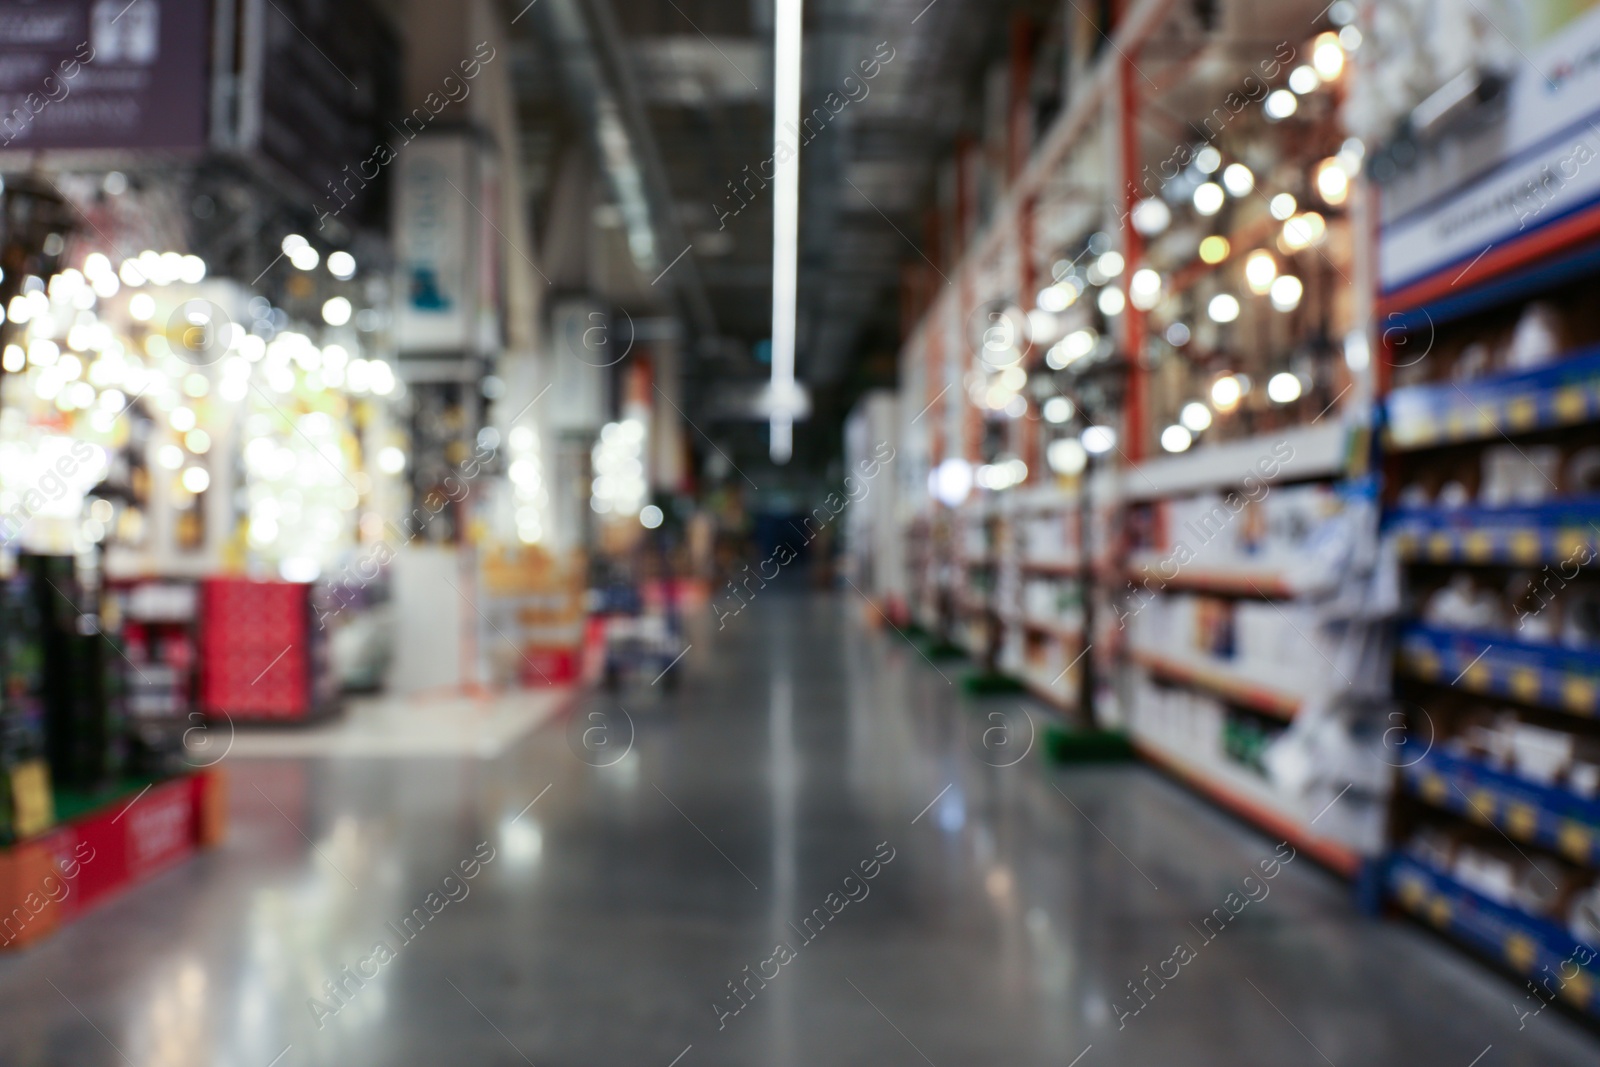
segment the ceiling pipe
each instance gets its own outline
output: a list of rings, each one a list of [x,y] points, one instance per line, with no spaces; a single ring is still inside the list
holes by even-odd
[[[620,29],[608,0],[545,0],[532,8],[550,39],[570,101],[581,115],[597,157],[618,200],[630,254],[644,276],[670,284],[680,300],[687,317],[702,339],[719,336],[712,306],[694,256],[679,220],[663,163],[624,52]]]

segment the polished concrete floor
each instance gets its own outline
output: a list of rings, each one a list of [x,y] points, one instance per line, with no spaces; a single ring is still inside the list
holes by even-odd
[[[272,1067],[446,1064],[631,1067],[878,1065],[1122,1065],[1549,1066],[1600,1063],[1600,1037],[1551,1009],[1519,1028],[1520,989],[1410,925],[1358,916],[1345,886],[1303,858],[1282,869],[1263,898],[1208,944],[1195,929],[1275,846],[1143,767],[1052,771],[1033,754],[1017,763],[987,712],[1015,708],[1013,699],[974,704],[892,633],[869,631],[859,599],[768,593],[717,633],[697,632],[675,695],[643,682],[614,700],[594,695],[495,758],[232,760],[235,823],[227,845],[100,908],[36,949],[0,958],[0,1066]],[[1127,984],[1164,969],[1180,941],[1197,951],[1140,1009]]]

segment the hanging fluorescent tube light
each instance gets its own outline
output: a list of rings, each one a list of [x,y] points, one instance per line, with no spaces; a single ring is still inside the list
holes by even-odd
[[[770,455],[774,463],[784,464],[792,457],[795,404],[795,351],[797,308],[799,182],[800,174],[799,145],[791,152],[779,151],[787,130],[797,130],[800,122],[802,75],[803,0],[775,0],[774,109],[773,249],[771,350],[771,390]]]

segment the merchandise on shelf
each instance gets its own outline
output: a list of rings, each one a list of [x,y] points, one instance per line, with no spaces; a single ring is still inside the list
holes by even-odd
[[[1132,565],[1147,586],[1185,581],[1185,573],[1223,579],[1236,576],[1244,588],[1254,578],[1274,589],[1278,582],[1294,581],[1310,555],[1313,536],[1344,507],[1344,499],[1335,487],[1322,482],[1276,486],[1261,484],[1253,496],[1233,489],[1159,500],[1141,507],[1142,514],[1132,523]]]
[[[1496,571],[1457,571],[1448,575],[1419,575],[1416,581],[1417,614],[1424,623],[1433,628],[1491,634],[1520,644],[1557,646],[1580,652],[1600,653],[1600,575],[1582,570],[1575,559],[1569,574],[1560,567],[1547,566],[1537,571],[1517,567]]]
[[[1600,968],[1595,968],[1595,932],[1592,890],[1586,895],[1585,920],[1575,926],[1585,932],[1582,937],[1552,921],[1502,903],[1456,879],[1449,864],[1464,856],[1436,837],[1433,852],[1425,850],[1401,852],[1389,862],[1388,889],[1397,903],[1437,928],[1458,938],[1521,975],[1540,979],[1547,993],[1593,1015],[1600,1015]],[[1479,885],[1499,889],[1503,881],[1494,856],[1472,847],[1464,853],[1466,874]],[[1549,986],[1550,975],[1559,975],[1556,987]]]
[[[1594,910],[1591,891],[1596,887],[1595,873],[1544,854],[1527,855],[1492,832],[1457,823],[1418,826],[1404,844],[1402,851],[1408,859],[1443,875],[1480,896],[1542,924],[1565,930],[1580,939],[1592,939]]]
[[[1320,716],[1316,726],[1307,730],[1298,720],[1286,728],[1275,716],[1263,715],[1183,685],[1167,685],[1147,675],[1134,676],[1127,727],[1139,747],[1230,808],[1277,833],[1286,835],[1337,870],[1353,874],[1363,855],[1375,855],[1381,848],[1387,800],[1382,764],[1375,759],[1375,737],[1361,725],[1371,717]],[[1292,748],[1286,744],[1297,730]]]
[[[490,634],[500,639],[489,648],[494,678],[526,685],[568,684],[577,678],[585,617],[585,561],[581,558],[559,560],[540,547],[526,545],[485,555],[482,561],[484,610]]]
[[[1065,634],[1082,634],[1084,622],[1084,614],[1081,583],[1076,580],[1044,575],[1029,575],[1022,581],[1021,620],[1023,626]]]
[[[1236,681],[1240,687],[1253,686],[1298,698],[1326,689],[1332,679],[1332,658],[1338,647],[1323,629],[1315,606],[1302,602],[1268,602],[1180,593],[1169,593],[1149,598],[1128,615],[1129,647],[1155,664],[1170,664],[1172,670],[1210,671]]]
[[[1229,711],[1221,700],[1185,687],[1161,685],[1146,676],[1136,678],[1134,693],[1130,704],[1129,725],[1135,735],[1153,738],[1172,750],[1185,753],[1201,765],[1216,765],[1228,758],[1224,736]]]
[[[1556,781],[1536,781],[1534,776],[1550,770],[1551,758],[1535,756],[1518,761],[1513,757],[1503,757],[1495,764],[1489,755],[1497,742],[1509,744],[1509,733],[1490,740],[1482,755],[1471,755],[1472,745],[1463,740],[1442,750],[1436,750],[1404,767],[1404,788],[1423,803],[1477,823],[1494,826],[1509,837],[1555,852],[1578,864],[1594,867],[1600,864],[1600,812],[1593,780],[1593,763],[1573,759],[1563,771],[1552,776]]]
[[[1022,566],[1043,570],[1055,568],[1068,569],[1079,567],[1082,561],[1080,540],[1075,509],[1067,509],[1058,504],[1041,510],[1026,512],[1017,519],[1018,553]]]

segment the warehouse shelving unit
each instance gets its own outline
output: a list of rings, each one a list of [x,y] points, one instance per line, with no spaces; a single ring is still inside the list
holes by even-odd
[[[1573,900],[1595,892],[1600,868],[1600,806],[1592,787],[1573,775],[1578,753],[1600,746],[1600,645],[1575,634],[1529,634],[1512,616],[1561,610],[1563,592],[1574,609],[1600,558],[1599,506],[1590,496],[1565,494],[1537,502],[1464,506],[1397,504],[1384,517],[1415,598],[1397,636],[1396,686],[1410,713],[1411,737],[1429,750],[1404,768],[1394,816],[1395,851],[1385,883],[1395,904],[1514,973],[1535,979],[1563,967],[1559,998],[1575,1009],[1600,1018],[1600,971],[1582,965]],[[1395,489],[1432,464],[1468,462],[1487,448],[1539,449],[1593,442],[1600,364],[1590,354],[1556,355],[1552,364],[1531,372],[1488,374],[1467,383],[1396,388],[1386,400],[1385,442]],[[1505,308],[1548,291],[1488,278],[1473,301],[1405,309],[1403,322],[1415,332],[1471,321],[1466,313]],[[1440,599],[1453,583],[1466,583],[1484,600],[1493,587],[1506,587],[1509,603],[1496,621],[1441,619]],[[1553,758],[1518,750],[1536,742],[1556,748]],[[1553,277],[1534,257],[1521,267],[1525,273]],[[1536,592],[1532,604],[1517,604],[1517,583]],[[1560,887],[1559,899],[1551,899],[1535,880]],[[1559,495],[1565,485],[1533,488]]]
[[[1082,661],[1085,650],[1085,591],[1095,572],[1095,558],[1104,559],[1104,554],[1084,550],[1078,495],[1051,489],[1017,491],[1006,502],[1011,535],[1003,571],[1005,588],[1013,596],[1000,666],[1037,697],[1066,716],[1076,715],[1082,704]]]
[[[1325,195],[1313,177],[1319,167],[1349,167],[1334,106],[1343,91],[1336,70],[1295,92],[1295,117],[1252,127],[1257,111],[1230,103],[1226,122],[1196,116],[1205,136],[1186,147],[1175,177],[1160,186],[1170,225],[1137,225],[1152,203],[1150,174],[1172,175],[1173,132],[1151,136],[1146,108],[1183,116],[1219,91],[1189,80],[1216,44],[1208,41],[1152,84],[1133,76],[1124,83],[1124,232],[1129,305],[1120,339],[1134,366],[1122,426],[1122,569],[1109,600],[1120,664],[1117,698],[1101,717],[1127,729],[1139,752],[1205,796],[1351,878],[1376,846],[1318,821],[1326,799],[1315,791],[1287,792],[1266,770],[1262,754],[1331,683],[1332,639],[1323,638],[1299,552],[1318,527],[1343,506],[1336,483],[1363,470],[1365,437],[1345,422],[1370,387],[1346,361],[1339,340],[1361,322],[1360,193],[1344,189]],[[1282,27],[1261,27],[1247,39],[1286,41],[1257,72],[1273,91],[1332,34],[1326,9],[1287,7]],[[1158,296],[1139,301],[1140,279],[1159,279]],[[1193,204],[1167,194],[1171,184],[1188,181]]]
[[[1200,103],[1233,90],[1215,79],[1246,49],[1265,49],[1250,69],[1276,89],[1333,27],[1322,4],[1286,5],[1245,24],[1231,5],[1208,27],[1171,0],[1137,0],[1119,7],[1109,45],[1084,58],[1057,117],[975,236],[971,159],[957,153],[953,201],[933,243],[960,251],[958,264],[907,288],[932,297],[918,309],[900,360],[903,406],[920,411],[904,449],[930,485],[925,507],[910,529],[915,620],[988,667],[1009,675],[1075,724],[1126,728],[1150,761],[1223,806],[1351,875],[1361,863],[1357,850],[1311,827],[1313,798],[1282,796],[1260,766],[1260,748],[1300,714],[1318,674],[1302,661],[1290,672],[1181,640],[1138,644],[1127,619],[1205,600],[1272,615],[1298,611],[1306,590],[1290,558],[1262,556],[1258,512],[1244,550],[1194,559],[1158,584],[1149,581],[1169,541],[1138,536],[1155,518],[1200,495],[1237,490],[1263,454],[1284,450],[1267,482],[1287,500],[1309,485],[1332,502],[1329,486],[1364,458],[1366,439],[1351,433],[1344,415],[1371,387],[1346,369],[1339,337],[1362,317],[1359,193],[1319,200],[1311,169],[1340,150],[1335,87],[1297,93],[1300,116],[1267,128],[1257,97],[1246,115],[1231,103],[1226,130],[1203,124],[1218,157],[1208,171],[1216,183],[1232,163],[1255,168],[1246,188],[1234,177],[1225,210],[1190,208],[1191,188],[1165,198],[1171,225],[1136,227],[1130,222],[1171,189],[1161,163],[1209,117]],[[1193,427],[1193,450],[1172,456],[1158,443],[1185,403],[1200,399],[1231,366],[1245,397],[1216,405],[1214,425]],[[1141,696],[1155,688],[1216,711],[1204,737],[1174,734],[1165,718],[1140,715]],[[1245,290],[1244,263],[1254,249],[1295,291]],[[1069,454],[1085,425],[1105,425],[1115,440],[1098,455]],[[1237,292],[1240,321],[1206,315],[1209,300]],[[1293,375],[1296,397],[1264,401],[1271,375]],[[1260,150],[1279,139],[1297,146],[1284,160]],[[1222,255],[1197,250],[1207,235],[1225,239]],[[1129,610],[1135,588],[1161,606]],[[1152,272],[1159,278],[1159,300],[1140,295]],[[1320,668],[1318,655],[1302,647],[1297,658]],[[1050,287],[1073,290],[1039,306]]]
[[[1445,148],[1342,141],[1333,110],[1311,85],[1274,129],[1286,154],[1267,153],[1230,115],[1203,170],[1220,186],[1235,161],[1252,171],[1192,219],[1181,197],[1166,197],[1158,225],[1135,226],[1153,195],[1144,180],[1174,145],[1190,137],[1187,110],[1216,94],[1195,90],[1233,11],[1200,35],[1173,3],[1128,3],[1103,49],[1071,84],[1068,102],[979,235],[970,239],[971,203],[957,196],[954,246],[965,251],[924,308],[901,356],[906,405],[927,409],[913,447],[930,484],[921,537],[981,512],[994,534],[983,552],[983,653],[1076,723],[1125,729],[1140,755],[1208,799],[1356,881],[1369,904],[1379,896],[1522,975],[1570,964],[1581,944],[1600,945],[1600,317],[1591,310],[1600,272],[1600,169],[1543,185],[1536,218],[1509,206],[1581,136],[1599,146],[1600,70],[1569,71],[1559,84],[1510,85],[1485,105],[1489,118],[1429,132]],[[1315,731],[1395,706],[1404,709],[1366,735],[1350,724],[1347,753],[1383,748],[1353,793],[1267,772],[1266,745],[1287,730],[1304,747]],[[1017,344],[1026,380],[1013,404],[981,348],[996,323],[1031,332],[1041,310],[1081,344]],[[1272,90],[1332,37],[1328,9],[1282,7],[1300,57],[1262,78]],[[965,464],[966,482],[1021,457],[1027,477],[981,489],[955,508],[945,466]],[[1358,579],[1320,568],[1343,515],[1346,535],[1372,548]],[[1043,462],[1091,423],[1114,435],[1088,464]],[[1030,546],[1030,528],[1079,532],[1088,506],[1099,538],[1089,552],[1067,538],[1047,552]],[[1576,1008],[1600,1016],[1600,972],[1588,965],[1559,994]],[[1600,49],[1600,10],[1567,15],[1566,52]],[[972,575],[952,561],[920,570],[944,582],[923,603],[961,601]],[[1039,612],[1029,584],[1075,589],[1077,613]],[[1071,656],[1093,685],[1051,681]],[[1259,25],[1240,40],[1279,40],[1275,26]],[[1400,605],[1391,643],[1371,639]],[[1333,662],[1346,653],[1362,665],[1354,681]],[[1084,366],[1102,368],[1102,381],[1071,383]],[[1052,283],[1075,291],[1039,308]],[[1359,32],[1337,41],[1362,58]],[[1179,175],[1200,167],[1194,142]],[[1271,474],[1254,466],[1282,446]],[[1392,656],[1393,703],[1381,703]],[[1227,374],[1237,390],[1207,390]],[[1315,233],[1290,227],[1315,215]],[[1521,581],[1533,600],[1506,592]]]
[[[1383,522],[1402,570],[1406,612],[1397,633],[1395,688],[1408,717],[1407,743],[1392,820],[1393,851],[1384,882],[1391,902],[1504,968],[1538,982],[1561,976],[1542,996],[1600,1019],[1600,970],[1590,961],[1600,939],[1600,550],[1600,331],[1588,309],[1600,274],[1600,203],[1591,184],[1561,182],[1551,209],[1526,219],[1503,211],[1473,214],[1473,204],[1520,188],[1520,174],[1571,149],[1568,121],[1590,140],[1595,83],[1546,85],[1539,53],[1497,104],[1509,135],[1503,151],[1461,155],[1474,139],[1495,132],[1496,116],[1443,133],[1440,143],[1415,149],[1416,170],[1391,175],[1397,186],[1378,231],[1383,447],[1387,487]],[[1564,49],[1600,43],[1600,20],[1593,11],[1572,21]],[[1445,157],[1476,160],[1476,168],[1436,165]],[[1465,238],[1446,238],[1467,217]]]

